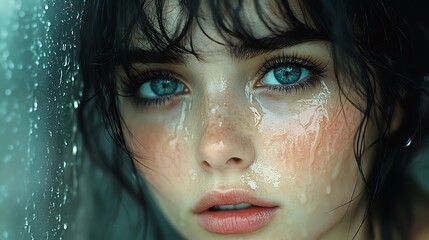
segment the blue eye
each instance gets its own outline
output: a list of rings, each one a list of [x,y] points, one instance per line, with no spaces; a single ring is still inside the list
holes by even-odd
[[[182,83],[176,80],[169,78],[155,78],[157,79],[150,80],[144,83],[139,87],[138,94],[139,97],[145,99],[153,99],[162,97],[166,97],[180,93],[183,93],[185,89],[185,85]]]
[[[275,67],[268,71],[264,76],[261,82],[264,86],[282,85],[289,85],[294,84],[302,80],[307,78],[311,75],[309,71],[305,68],[296,64],[286,64],[282,66]]]

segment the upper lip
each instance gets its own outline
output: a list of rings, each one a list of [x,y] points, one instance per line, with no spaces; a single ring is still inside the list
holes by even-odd
[[[206,211],[210,208],[214,206],[221,205],[233,205],[243,203],[247,203],[255,206],[262,207],[266,207],[268,208],[273,207],[277,207],[277,205],[257,197],[245,190],[239,189],[232,189],[224,191],[219,190],[215,190],[208,192],[202,196],[198,202],[193,210],[193,212],[197,214]]]

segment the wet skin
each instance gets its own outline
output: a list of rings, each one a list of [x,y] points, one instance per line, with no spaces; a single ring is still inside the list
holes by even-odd
[[[126,135],[126,142],[135,154],[135,163],[140,173],[146,180],[157,203],[174,228],[187,239],[285,239],[347,238],[349,223],[340,222],[344,218],[360,215],[358,200],[348,203],[362,191],[363,186],[354,157],[353,145],[355,132],[362,117],[362,113],[343,97],[338,87],[330,54],[330,45],[326,42],[305,43],[244,59],[233,58],[225,46],[215,43],[198,30],[194,34],[194,48],[203,58],[199,60],[191,56],[182,64],[135,64],[136,69],[142,73],[149,70],[168,71],[180,85],[172,97],[160,104],[137,104],[134,98],[120,97],[120,107],[124,122],[129,131]],[[238,235],[218,234],[206,230],[198,222],[198,217],[194,209],[201,197],[209,191],[224,192],[236,189],[243,190],[278,207],[274,217],[269,223],[256,231]],[[305,66],[301,66],[301,79],[291,84],[275,83],[278,86],[295,86],[284,92],[278,87],[273,87],[276,79],[272,72],[261,74],[261,70],[268,61],[276,58],[305,60],[314,65],[323,66],[323,73],[317,76]],[[154,90],[147,85],[136,90],[139,97],[152,96]],[[338,79],[347,89],[347,79]],[[287,61],[279,68],[291,67]],[[357,230],[352,222],[352,235]],[[208,32],[215,37],[216,32]],[[363,159],[369,159],[368,153]]]

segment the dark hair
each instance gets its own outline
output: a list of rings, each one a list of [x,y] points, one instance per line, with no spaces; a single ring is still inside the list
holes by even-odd
[[[429,30],[423,14],[423,1],[351,0],[301,0],[299,6],[304,14],[303,18],[298,17],[286,1],[275,1],[278,15],[286,24],[277,24],[258,7],[258,16],[274,36],[303,36],[307,39],[328,41],[332,43],[332,53],[336,74],[344,74],[353,79],[352,86],[364,101],[364,106],[354,103],[364,114],[355,137],[355,158],[366,186],[367,199],[366,222],[370,228],[369,238],[374,238],[374,222],[376,218],[380,223],[382,239],[392,239],[394,235],[408,240],[412,221],[412,198],[407,189],[409,174],[407,167],[425,132],[422,125],[427,116],[427,107],[422,98],[428,94],[427,84],[429,45]],[[167,32],[163,18],[165,1],[115,0],[86,0],[81,33],[80,62],[83,84],[83,103],[79,109],[78,116],[82,133],[92,159],[101,163],[144,207],[148,197],[142,189],[132,162],[133,153],[129,151],[125,142],[121,116],[117,104],[116,69],[121,66],[129,77],[133,79],[130,52],[136,45],[134,37],[136,33],[152,47],[145,54],[156,54],[176,58],[183,54],[190,54],[199,57],[192,47],[192,33],[194,28],[199,26],[201,18],[199,1],[191,0],[180,1],[182,16],[177,21],[177,29],[173,34]],[[254,49],[271,48],[278,46],[269,37],[257,38],[241,12],[242,6],[250,1],[232,1],[210,0],[203,6],[211,12],[203,17],[210,16],[225,45],[232,48],[238,39],[246,47]],[[378,146],[374,165],[369,175],[364,174],[361,156],[370,145]],[[100,147],[99,138],[90,137],[95,128],[100,133],[106,131],[117,145],[110,153]],[[377,119],[378,137],[376,142],[370,143],[364,141],[368,119]],[[400,125],[391,132],[394,115],[400,115]],[[253,0],[256,6],[262,5],[261,1]],[[414,139],[413,144],[406,148],[407,143]],[[348,99],[346,88],[343,95]],[[100,127],[100,120],[105,123]]]

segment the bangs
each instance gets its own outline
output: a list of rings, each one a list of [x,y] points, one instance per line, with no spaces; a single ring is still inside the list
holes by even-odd
[[[185,55],[191,55],[200,60],[202,59],[199,49],[195,49],[193,37],[196,31],[200,31],[210,40],[225,47],[233,57],[249,58],[262,52],[278,50],[290,46],[313,41],[324,41],[330,43],[336,75],[348,76],[348,79],[364,79],[373,74],[363,58],[364,54],[358,52],[358,42],[353,34],[358,26],[353,26],[348,9],[355,6],[345,5],[344,1],[302,0],[279,1],[259,0],[248,1],[240,0],[236,1],[224,0],[198,1],[193,0],[185,1],[168,1],[164,0],[150,1],[143,1],[135,0],[133,5],[128,5],[129,9],[124,12],[132,13],[125,19],[118,19],[115,25],[119,27],[118,31],[113,32],[120,43],[116,52],[116,66],[121,68],[125,72],[126,78],[120,78],[122,84],[127,85],[131,79],[138,77],[138,71],[133,68],[133,63],[182,63]],[[350,82],[362,98],[373,98],[367,86],[362,86],[362,81]],[[359,108],[364,111],[365,105]],[[350,89],[342,89],[346,93]]]
[[[331,26],[331,18],[322,17],[313,19],[308,16],[319,16],[323,10],[319,8],[317,3],[308,6],[305,1],[297,1],[293,4],[287,1],[264,1],[260,0],[248,1],[224,1],[218,0],[201,3],[197,1],[165,1],[136,1],[135,6],[129,9],[132,13],[128,21],[118,21],[122,23],[127,22],[124,29],[127,34],[123,35],[124,48],[117,52],[129,52],[138,49],[142,50],[139,59],[144,59],[144,55],[158,53],[175,59],[184,54],[191,54],[198,58],[198,54],[193,45],[193,35],[196,29],[200,30],[204,35],[213,41],[235,51],[245,48],[257,50],[273,50],[280,49],[289,44],[297,44],[310,41],[332,41]],[[211,36],[205,30],[208,26],[215,29],[216,36]],[[133,60],[134,56],[127,55],[118,61],[124,63],[129,59]],[[313,14],[313,9],[318,9],[318,15]]]

